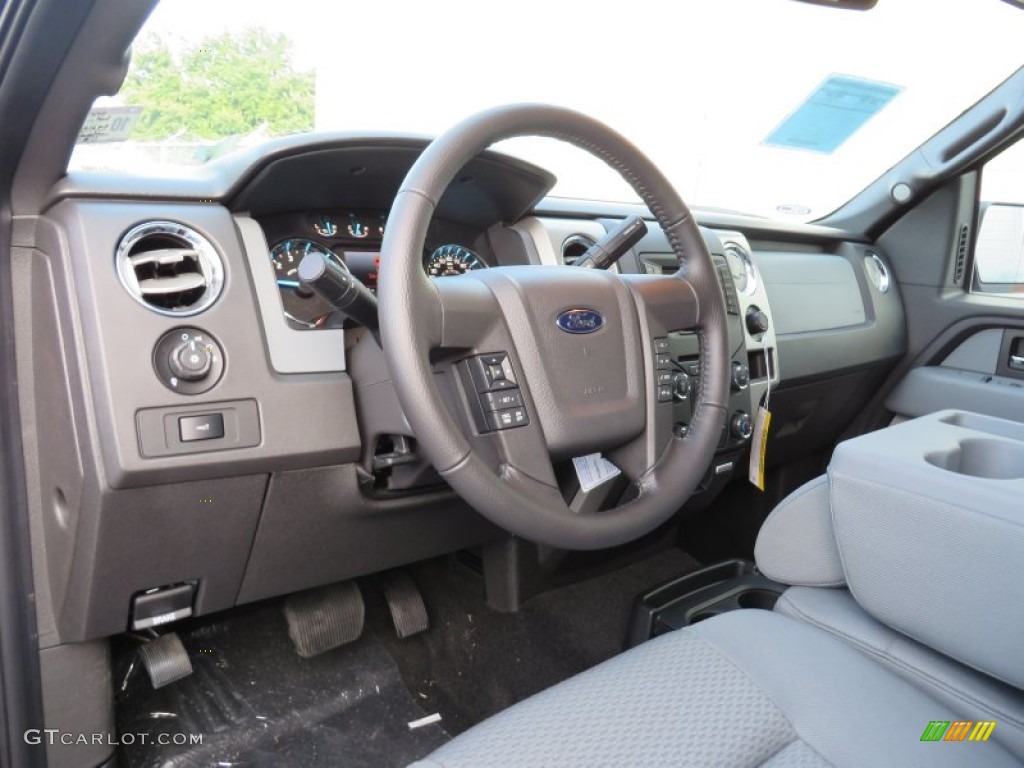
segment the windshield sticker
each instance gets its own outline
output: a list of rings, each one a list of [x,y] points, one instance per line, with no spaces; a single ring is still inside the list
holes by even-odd
[[[830,155],[896,97],[904,89],[899,86],[842,75],[831,75],[763,141],[765,145],[805,150]]]
[[[142,106],[108,106],[104,107],[92,107],[78,135],[76,143],[81,144],[119,142],[127,140],[142,111]]]

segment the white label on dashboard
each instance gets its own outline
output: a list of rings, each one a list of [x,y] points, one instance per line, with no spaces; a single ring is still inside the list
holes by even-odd
[[[610,479],[619,475],[621,470],[608,460],[603,458],[601,453],[594,453],[585,456],[573,458],[573,462],[582,493],[586,493]]]

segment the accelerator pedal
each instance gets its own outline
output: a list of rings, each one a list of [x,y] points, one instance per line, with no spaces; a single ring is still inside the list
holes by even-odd
[[[418,588],[410,576],[405,571],[392,571],[381,576],[381,584],[398,637],[403,639],[427,630],[429,626],[429,619],[424,601]]]
[[[361,592],[355,581],[346,581],[290,596],[284,603],[284,612],[288,626],[288,633],[298,654],[304,658],[310,658],[358,639],[364,628],[365,606]]]
[[[138,653],[149,676],[154,689],[158,689],[192,674],[193,670],[189,656],[179,636],[174,631],[148,641],[140,647]]]

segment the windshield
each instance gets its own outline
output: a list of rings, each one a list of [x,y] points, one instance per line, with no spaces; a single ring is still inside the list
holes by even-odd
[[[839,10],[788,0],[629,0],[520,0],[504,5],[455,0],[386,0],[356,5],[307,0],[226,2],[162,0],[139,35],[127,78],[118,96],[99,100],[82,130],[70,167],[150,175],[175,175],[272,136],[326,130],[436,134],[476,110],[511,102],[551,102],[592,114],[627,136],[659,164],[689,204],[793,221],[810,221],[830,213],[1006,78],[1023,63],[1024,13],[999,0],[881,0],[871,12]],[[554,196],[633,202],[635,196],[618,176],[579,150],[552,140],[526,139],[503,143],[498,148],[545,167],[558,177]]]

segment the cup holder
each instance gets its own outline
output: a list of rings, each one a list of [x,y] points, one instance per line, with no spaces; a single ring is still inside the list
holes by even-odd
[[[737,597],[737,601],[741,608],[748,608],[768,610],[773,609],[780,595],[776,592],[760,589],[752,589],[742,593]]]
[[[960,441],[959,445],[951,450],[930,452],[923,457],[928,463],[945,470],[969,476],[991,479],[1024,479],[1024,445],[1003,440],[980,438],[972,438]]]

